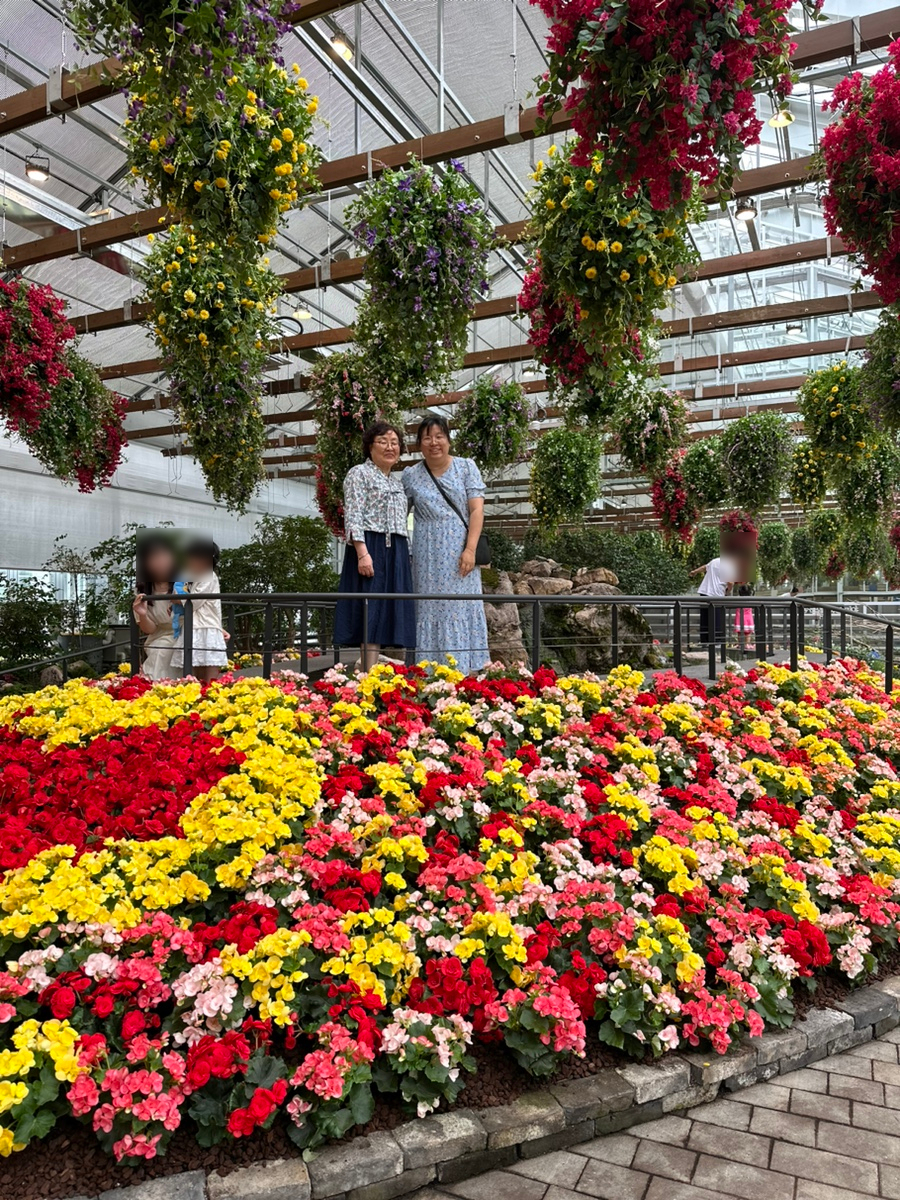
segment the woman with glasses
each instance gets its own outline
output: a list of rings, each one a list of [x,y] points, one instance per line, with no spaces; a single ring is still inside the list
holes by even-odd
[[[414,509],[413,575],[417,594],[470,594],[479,598],[482,592],[481,575],[475,563],[476,549],[483,528],[485,484],[474,461],[452,455],[449,423],[442,417],[430,416],[419,425],[416,444],[424,459],[403,472],[403,485]],[[490,660],[484,604],[479,600],[418,600],[417,605],[417,658],[439,661],[451,655],[460,671],[468,674],[480,671]]]
[[[408,596],[413,590],[407,532],[408,505],[402,482],[391,473],[401,457],[403,435],[395,426],[379,420],[366,431],[363,438],[364,461],[347,472],[343,487],[347,547],[338,590],[346,597],[337,603],[334,639],[336,646],[359,645],[361,649],[360,667],[367,672],[377,663],[381,647],[415,647],[415,605],[413,600],[370,600],[366,606],[359,598],[369,593],[402,593]]]

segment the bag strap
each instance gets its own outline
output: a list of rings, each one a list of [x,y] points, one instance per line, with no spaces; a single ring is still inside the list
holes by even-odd
[[[423,460],[423,464],[425,468],[439,492],[447,504],[456,514],[460,519],[468,531],[469,523],[463,515],[459,508],[442,486],[439,480],[433,473],[427,463]]]

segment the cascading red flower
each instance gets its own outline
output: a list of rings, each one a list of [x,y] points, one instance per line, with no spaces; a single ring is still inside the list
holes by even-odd
[[[553,298],[552,290],[547,287],[543,278],[541,265],[538,260],[525,276],[518,300],[521,311],[530,316],[530,339],[537,359],[554,372],[559,382],[566,386],[576,385],[581,381],[591,361],[591,356],[578,338],[576,329],[565,308]],[[574,321],[579,319],[579,306],[574,302]]]
[[[21,279],[5,282],[0,278],[0,412],[11,432],[25,431],[38,427],[41,413],[50,405],[50,390],[70,374],[66,361],[66,343],[75,338],[75,331],[65,318],[63,303],[49,286],[38,286]]]
[[[693,540],[695,528],[700,515],[700,510],[690,497],[681,470],[685,451],[679,450],[669,460],[662,473],[653,480],[651,494],[653,508],[667,542],[677,540],[688,546]]]
[[[548,70],[539,82],[539,114],[546,120],[562,107],[571,115],[579,141],[577,162],[584,166],[599,145],[628,196],[646,185],[654,208],[667,210],[689,195],[694,173],[702,184],[727,195],[743,149],[758,142],[760,130],[752,88],[762,80],[778,101],[791,93],[789,0],[750,0],[746,5],[726,0],[700,5],[681,0],[534,0],[550,22]],[[821,7],[821,0],[804,0],[803,7],[812,15]]]
[[[888,49],[889,62],[871,78],[857,72],[838,82],[831,99],[822,106],[839,114],[822,134],[820,148],[827,186],[822,205],[828,234],[839,234],[873,280],[874,289],[887,305],[900,299],[900,40],[893,42]]]

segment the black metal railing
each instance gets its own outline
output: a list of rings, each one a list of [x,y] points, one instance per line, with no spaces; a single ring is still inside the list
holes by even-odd
[[[891,689],[894,676],[894,620],[844,605],[807,598],[664,596],[447,594],[411,595],[389,593],[343,596],[331,592],[294,594],[224,593],[193,599],[190,595],[154,596],[154,601],[178,600],[182,606],[183,676],[193,673],[193,604],[218,599],[227,611],[244,611],[251,605],[255,615],[263,615],[259,643],[263,676],[269,678],[279,646],[276,642],[276,615],[283,610],[293,610],[299,635],[299,670],[307,675],[312,651],[310,616],[333,610],[339,601],[363,606],[362,642],[368,642],[370,601],[410,599],[517,605],[522,615],[521,628],[531,669],[537,669],[554,646],[564,646],[567,638],[543,632],[546,610],[560,606],[597,607],[609,611],[609,663],[614,668],[629,651],[622,633],[621,618],[624,610],[637,610],[646,618],[665,618],[673,670],[683,674],[687,654],[701,647],[710,679],[715,679],[719,665],[727,662],[730,649],[751,650],[757,660],[767,660],[782,651],[795,671],[800,658],[811,652],[821,654],[827,663],[836,655],[864,657],[883,668],[886,691]],[[0,677],[10,677],[85,658],[82,650],[0,670]],[[128,648],[131,668],[136,674],[141,668],[141,633],[132,615]],[[753,632],[746,638],[735,632],[729,617],[748,608],[754,612]],[[861,624],[874,630],[873,639],[860,644],[857,630]],[[423,648],[422,657],[437,653],[435,648]],[[848,620],[853,621],[854,639],[848,635]],[[319,640],[315,648],[327,652],[329,647]],[[579,645],[575,636],[568,643]]]

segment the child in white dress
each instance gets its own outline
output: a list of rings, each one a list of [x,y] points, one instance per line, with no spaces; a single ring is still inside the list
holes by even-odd
[[[192,606],[192,674],[202,682],[209,682],[217,678],[221,670],[227,668],[226,640],[228,636],[223,626],[220,600],[194,599]],[[216,570],[219,559],[219,548],[211,542],[195,542],[187,550],[187,572],[191,580],[186,590],[192,598],[219,593],[220,585]],[[172,662],[174,673],[181,674],[184,663],[184,605],[182,604],[181,630],[175,644]]]

